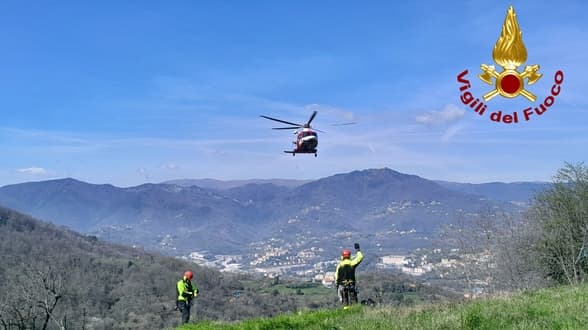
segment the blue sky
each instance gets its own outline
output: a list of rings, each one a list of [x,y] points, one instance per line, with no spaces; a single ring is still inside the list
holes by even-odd
[[[588,107],[585,90],[588,85],[588,24],[585,18],[588,7],[583,1],[513,1],[528,53],[527,64],[539,64],[543,78],[526,88],[539,96],[534,104],[521,97],[514,99],[495,98],[487,102],[489,110],[519,111],[537,103],[548,95],[557,69],[566,73],[561,93],[547,113],[514,125],[497,124],[461,105],[456,75],[468,68],[473,93],[479,97],[492,88],[476,78],[481,64],[493,64],[492,51],[511,1],[417,1],[402,3],[387,1],[352,2],[348,1],[140,1],[60,2],[40,1],[29,3],[1,2],[0,39],[3,50],[0,54],[0,154],[0,185],[64,177],[123,186],[181,178],[245,179],[252,178],[312,179],[359,169],[388,167],[428,178],[465,182],[549,180],[562,163],[586,161],[588,134]],[[314,110],[318,111],[314,126],[328,132],[319,135],[319,157],[282,154],[291,147],[291,133],[271,130],[273,123],[258,117],[262,114],[303,123]],[[354,126],[333,127],[329,124],[356,121]]]

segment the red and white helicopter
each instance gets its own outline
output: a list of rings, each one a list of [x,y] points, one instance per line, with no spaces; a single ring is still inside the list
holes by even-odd
[[[299,124],[286,121],[262,115],[261,117],[278,122],[292,126],[284,127],[278,127],[272,129],[280,130],[295,129],[294,136],[295,134],[296,139],[293,143],[296,147],[291,151],[284,151],[285,153],[289,153],[294,156],[296,153],[300,153],[313,154],[317,157],[318,136],[316,131],[323,132],[317,129],[313,129],[310,124],[315,117],[318,111],[314,111],[307,122],[304,124]]]

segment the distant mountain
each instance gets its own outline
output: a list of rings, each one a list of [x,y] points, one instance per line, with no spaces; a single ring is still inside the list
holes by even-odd
[[[325,234],[339,230],[368,234],[393,230],[416,229],[423,233],[436,232],[440,226],[454,218],[457,210],[466,210],[473,213],[478,210],[487,208],[489,204],[478,196],[469,195],[448,189],[434,182],[415,175],[408,175],[387,168],[383,169],[372,169],[331,176],[305,184],[285,193],[276,201],[272,202],[275,219],[279,219],[278,225],[282,231],[294,226],[296,232],[312,228],[313,233]]]
[[[527,182],[505,183],[497,182],[477,184],[448,182],[444,181],[435,181],[446,188],[467,194],[480,195],[490,199],[500,201],[523,202],[530,202],[534,195],[551,187],[551,183],[541,182]]]
[[[118,208],[126,208],[134,203],[122,190],[111,185],[94,185],[68,178],[65,179],[26,183],[6,186],[0,188],[0,204],[18,210],[31,214],[37,217],[49,220],[60,225],[64,225],[81,232],[86,232],[92,229],[99,223],[108,223],[111,216]]]
[[[264,204],[273,202],[284,196],[292,190],[286,187],[270,183],[251,183],[249,184],[243,185],[224,190],[222,194],[238,201],[244,204]]]
[[[163,182],[165,184],[172,184],[186,187],[191,186],[198,186],[204,188],[219,190],[226,190],[250,184],[272,184],[278,186],[292,188],[310,182],[311,180],[276,179],[261,179],[239,180],[229,180],[227,181],[211,179],[179,179],[177,180],[171,180]]]
[[[405,200],[420,201],[443,200],[466,197],[464,194],[447,189],[432,181],[424,179],[418,176],[405,174],[387,168],[383,169],[372,169],[336,175],[314,181],[296,188],[288,198],[290,200],[298,198],[307,202],[332,204],[333,207],[354,208],[360,207],[371,208],[390,201],[401,201]]]
[[[258,243],[277,237],[287,244],[303,247],[312,244],[326,248],[339,246],[341,233],[361,238],[379,249],[404,249],[429,244],[442,226],[464,216],[472,218],[481,210],[498,209],[513,212],[521,211],[508,201],[508,196],[521,197],[526,190],[507,185],[498,185],[492,188],[437,182],[385,168],[365,170],[336,175],[313,181],[288,187],[275,183],[245,183],[217,190],[194,185],[160,184],[145,184],[137,187],[121,188],[110,185],[96,185],[68,179],[18,184],[0,188],[0,204],[71,228],[84,233],[91,233],[107,240],[142,246],[176,255],[184,255],[191,251],[209,251],[217,254],[242,253]],[[509,190],[501,194],[500,189]]]
[[[187,187],[164,184],[149,184],[128,188],[120,188],[109,185],[94,185],[71,179],[62,179],[40,182],[27,183],[7,186],[0,188],[0,204],[25,212],[39,218],[47,219],[57,224],[66,226],[84,233],[95,233],[111,240],[154,248],[158,248],[167,235],[183,245],[189,242],[210,249],[221,248],[229,251],[247,241],[254,229],[249,222],[255,220],[254,215],[250,214],[247,208],[236,201],[215,192],[195,186]]]

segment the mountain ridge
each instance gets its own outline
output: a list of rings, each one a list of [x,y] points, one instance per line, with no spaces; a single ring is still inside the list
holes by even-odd
[[[500,182],[491,182],[474,184],[470,183],[461,183],[435,180],[440,185],[450,189],[470,194],[481,195],[492,199],[504,201],[510,201],[529,202],[531,197],[538,192],[548,189],[551,185],[550,183],[537,181],[533,182],[512,182],[508,183]]]
[[[203,179],[179,179],[163,181],[162,184],[173,184],[183,186],[197,186],[210,189],[221,190],[226,190],[250,184],[273,184],[277,186],[281,186],[291,188],[299,186],[312,181],[312,180],[281,179],[277,178],[273,179],[258,179],[236,180],[221,180],[209,178],[205,178]]]
[[[70,178],[18,184],[0,187],[0,204],[81,232],[93,234],[106,239],[163,251],[168,254],[183,255],[191,251],[213,251],[221,255],[250,249],[251,244],[279,237],[286,242],[297,240],[303,245],[319,241],[325,246],[333,246],[338,239],[336,235],[341,230],[351,231],[362,237],[381,237],[380,245],[389,249],[427,244],[428,237],[436,234],[440,227],[454,220],[457,212],[474,215],[480,210],[497,208],[514,211],[516,207],[508,201],[491,199],[468,191],[469,186],[436,182],[413,174],[406,174],[387,168],[354,171],[337,174],[291,187],[287,187],[268,182],[254,182],[222,190],[165,183],[148,183],[132,187],[121,188],[108,184],[95,185]],[[419,235],[399,236],[386,233],[416,231]],[[514,186],[522,189],[521,195],[529,192],[524,186]],[[498,190],[511,186],[498,185]]]

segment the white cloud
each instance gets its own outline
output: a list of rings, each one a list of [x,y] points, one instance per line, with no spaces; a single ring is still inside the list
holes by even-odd
[[[20,173],[28,174],[33,175],[44,175],[49,174],[49,171],[41,167],[31,167],[27,168],[23,168],[16,170]]]
[[[455,122],[464,117],[466,112],[464,109],[460,108],[452,104],[448,104],[443,110],[439,111],[431,111],[427,113],[416,117],[416,122],[421,124],[430,125],[440,125],[447,124]]]
[[[174,163],[168,163],[161,165],[161,169],[169,170],[171,171],[180,169],[180,166]]]

